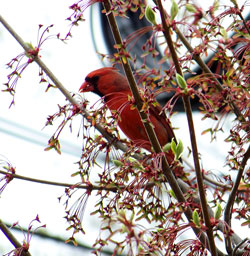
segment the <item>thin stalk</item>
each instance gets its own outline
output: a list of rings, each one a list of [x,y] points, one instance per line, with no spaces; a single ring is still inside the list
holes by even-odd
[[[234,5],[237,10],[237,15],[239,16],[243,23],[245,28],[247,31],[250,36],[250,32],[249,25],[248,26],[239,8],[237,1],[231,1]]]
[[[8,239],[11,243],[16,249],[22,248],[22,245],[15,237],[10,231],[7,226],[3,223],[1,219],[0,220],[0,229]],[[24,256],[31,256],[31,254],[27,251],[23,250],[21,254],[17,254],[17,255]]]
[[[211,70],[210,69],[204,62],[200,56],[199,53],[195,52],[193,48],[185,37],[177,27],[176,25],[175,30],[174,30],[184,45],[192,55],[192,57],[199,65],[203,71],[205,73],[206,73],[211,76],[211,78],[215,83],[216,88],[220,91],[220,92],[224,90],[223,86],[222,85]],[[238,107],[236,106],[234,102],[230,101],[229,100],[229,105],[237,117],[239,121],[244,122],[245,122],[245,119]]]
[[[140,96],[139,91],[134,78],[132,72],[130,65],[128,61],[123,61],[121,57],[123,68],[129,82],[130,88],[134,98],[135,98],[135,103],[138,110],[146,131],[149,139],[153,148],[156,153],[162,154],[163,152],[156,135],[153,128],[147,120],[147,114],[142,111],[140,111],[142,107],[143,102]],[[162,169],[165,176],[176,196],[177,200],[181,203],[185,203],[186,201],[182,192],[170,168],[166,159],[165,155],[163,153],[162,164]],[[109,1],[105,0],[103,3],[107,16],[115,41],[116,45],[122,45],[122,40],[119,31],[115,18],[111,10],[111,5]],[[204,245],[205,247],[207,244],[207,240],[203,233],[197,228],[193,227],[194,232],[196,233]],[[192,221],[192,211],[189,206],[182,210],[190,222]],[[220,255],[223,255],[223,253],[219,252]],[[214,254],[212,255],[218,255]],[[215,251],[216,252],[216,248]]]
[[[194,48],[191,45],[186,38],[178,28],[176,25],[174,31],[187,49],[192,55],[192,57],[199,65],[203,71],[205,73],[209,74],[214,82],[216,87],[219,91],[223,91],[224,89],[221,83],[210,69],[204,62],[200,56],[199,53],[195,52]],[[229,105],[235,114],[239,121],[244,122],[245,122],[245,119],[238,107],[237,107],[233,101],[229,101]],[[240,12],[239,15],[243,21],[244,25],[247,27],[244,19],[241,14]],[[177,70],[177,71],[180,75],[182,72],[181,70]],[[157,6],[157,0],[154,0],[154,2]],[[247,130],[248,132],[250,128],[248,128]],[[165,15],[165,10],[163,10],[164,12]],[[171,43],[170,41],[167,43]],[[175,62],[174,62],[175,64],[177,63]],[[248,30],[249,32],[249,27]],[[171,47],[170,50],[171,52]]]
[[[232,213],[233,207],[240,183],[244,170],[248,160],[250,157],[250,145],[245,153],[241,163],[240,166],[234,185],[232,190],[227,201],[226,208],[225,206],[224,219],[225,221],[231,229],[231,223]],[[226,235],[225,238],[225,242],[227,251],[229,254],[232,253],[232,249],[231,238],[229,235]]]
[[[76,188],[90,190],[88,191],[99,190],[97,191],[103,190],[108,191],[117,192],[118,188],[114,186],[115,187],[105,187],[93,185],[83,185],[73,184],[61,182],[52,181],[40,179],[33,178],[21,175],[15,174],[11,174],[8,172],[0,170],[0,174],[11,176],[11,178],[16,179],[22,180],[30,182],[33,182],[41,184],[57,186],[62,187]]]
[[[204,220],[207,228],[206,232],[208,237],[210,251],[213,256],[217,256],[217,249],[215,245],[213,233],[213,229],[211,224],[209,215],[208,210],[206,196],[203,181],[202,174],[199,161],[199,157],[196,139],[191,107],[190,100],[188,95],[183,95],[183,101],[187,117],[190,134],[190,137],[194,162],[196,174],[198,189],[201,201],[201,206]],[[177,73],[183,76],[182,70],[180,66],[178,58],[172,39],[170,31],[170,27],[166,21],[166,14],[162,4],[161,0],[157,0],[157,4],[161,17],[162,24],[163,28],[163,33],[167,42],[170,51]]]

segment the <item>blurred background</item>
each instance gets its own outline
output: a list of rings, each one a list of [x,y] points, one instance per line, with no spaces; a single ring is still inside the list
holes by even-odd
[[[8,93],[1,92],[5,88],[3,84],[8,81],[7,77],[12,71],[5,66],[13,58],[24,51],[1,24],[0,26],[0,151],[0,161],[9,161],[16,169],[17,174],[33,178],[72,183],[79,181],[77,177],[72,179],[71,174],[78,170],[77,162],[81,155],[82,138],[77,136],[81,120],[73,122],[73,132],[66,128],[61,137],[61,155],[52,150],[44,151],[49,139],[56,130],[56,126],[44,127],[48,117],[58,111],[58,105],[65,105],[65,97],[57,90],[52,88],[45,94],[47,84],[40,84],[39,69],[35,63],[29,66],[18,81],[15,98],[15,105],[9,108],[12,98]],[[70,92],[78,93],[79,88],[88,72],[104,66],[96,52],[107,53],[112,51],[112,41],[104,15],[99,15],[101,6],[95,5],[93,9],[88,8],[84,14],[85,21],[71,30],[72,36],[66,43],[52,39],[46,41],[43,45],[40,53],[42,59],[56,76]],[[9,225],[18,222],[21,227],[28,228],[30,222],[38,215],[42,225],[46,224],[44,232],[58,238],[66,239],[71,236],[71,232],[65,230],[68,226],[65,219],[65,207],[62,199],[60,203],[58,199],[64,194],[65,188],[46,185],[15,179],[7,187],[0,196],[0,219]],[[37,45],[38,24],[46,26],[55,24],[50,30],[50,34],[66,35],[70,28],[70,22],[65,19],[73,13],[69,8],[75,1],[46,0],[35,3],[30,0],[17,1],[13,0],[11,4],[7,1],[0,1],[1,14],[6,20],[25,41]],[[201,116],[195,112],[194,117],[199,149],[202,159],[201,163],[203,167],[220,174],[224,173],[225,153],[230,146],[223,142],[227,136],[226,132],[217,138],[214,143],[210,144],[210,135],[200,136],[203,130],[214,125],[211,120],[200,121]],[[30,252],[34,255],[91,255],[91,249],[76,247],[34,235],[32,238]],[[98,219],[90,214],[94,208],[95,202],[94,198],[89,200],[83,219],[83,225],[86,235],[77,236],[79,243],[91,247],[99,235],[100,224]],[[179,113],[173,116],[172,125],[177,128],[176,133],[177,138],[181,138],[186,148],[190,146],[185,114],[184,115],[181,101],[177,109]],[[135,23],[136,14],[131,14],[130,20],[118,20],[123,37],[135,30],[147,25],[147,21],[142,19],[141,23]],[[0,231],[0,255],[4,255],[14,248]],[[23,232],[13,230],[14,235],[23,242]],[[91,94],[87,94],[89,101],[93,104],[98,98]],[[167,94],[158,98],[163,105],[169,97]],[[230,121],[223,126],[225,131],[230,128]],[[135,54],[140,54],[140,47],[134,47]],[[197,110],[197,102],[193,101],[193,108]],[[34,228],[40,224],[34,223]],[[147,38],[141,37],[142,42]]]

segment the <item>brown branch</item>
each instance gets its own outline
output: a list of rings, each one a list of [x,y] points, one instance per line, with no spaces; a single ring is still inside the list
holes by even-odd
[[[192,151],[194,160],[196,174],[199,192],[201,200],[201,204],[204,218],[207,228],[207,233],[209,240],[210,244],[210,248],[212,255],[216,255],[216,248],[214,242],[212,229],[210,221],[207,207],[207,203],[205,194],[203,182],[202,175],[199,162],[197,145],[193,121],[192,116],[192,111],[190,103],[189,96],[185,95],[183,98],[185,109],[187,116],[190,133],[190,138],[192,147]],[[157,5],[160,12],[163,29],[163,33],[168,44],[169,49],[177,72],[183,77],[183,74],[179,62],[177,54],[175,50],[170,32],[170,27],[166,21],[165,11],[162,5],[161,0],[157,0]]]
[[[194,49],[191,45],[186,38],[178,28],[176,25],[174,30],[177,35],[187,49],[192,55],[192,57],[199,65],[203,71],[205,73],[209,74],[214,82],[216,87],[219,91],[223,91],[224,89],[222,85],[219,81],[215,75],[210,69],[204,62],[200,56],[200,54],[194,50]],[[228,103],[230,104],[229,105],[237,117],[239,121],[244,122],[245,122],[245,119],[238,107],[237,107],[233,101],[232,101]],[[175,53],[172,57],[174,57],[173,59],[174,63],[178,65],[176,61],[178,59]],[[239,15],[243,21],[244,25],[247,27],[244,19],[241,14],[240,12]],[[168,39],[166,38],[168,44],[171,43],[172,39]],[[178,69],[177,68],[177,72],[182,75],[182,71]],[[171,46],[170,51],[172,55],[172,50],[173,48]],[[154,2],[157,6],[157,0],[154,0]],[[161,10],[164,12],[164,16],[166,14],[165,10]],[[249,132],[249,128],[245,130]]]
[[[10,231],[7,226],[3,223],[1,219],[0,220],[0,229],[12,244],[16,249],[21,249],[22,247],[22,245],[15,237]],[[31,255],[28,250],[23,250],[20,255],[19,253],[18,255],[23,256],[31,256]]]
[[[176,25],[175,30],[174,30],[184,45],[192,55],[192,57],[199,65],[203,71],[205,73],[209,74],[214,82],[216,87],[220,92],[224,90],[223,86],[222,85],[211,70],[210,69],[204,62],[200,56],[199,53],[195,52],[194,48],[193,48],[185,37],[177,27]],[[230,101],[229,104],[229,105],[237,117],[239,121],[244,122],[245,122],[245,119],[238,107],[236,106],[234,102]]]
[[[141,98],[130,66],[128,60],[124,62],[121,57],[122,64],[130,86],[131,91],[135,99],[136,106],[139,112],[140,116],[142,120],[149,139],[153,148],[156,153],[163,153],[160,145],[154,130],[150,124],[147,120],[147,114],[142,111],[140,111],[142,107],[143,103]],[[182,192],[171,170],[170,169],[167,161],[165,155],[163,155],[162,162],[162,167],[163,173],[171,187],[174,192],[177,199],[180,203],[185,203],[186,201]],[[116,21],[111,9],[110,1],[106,0],[103,3],[115,41],[116,45],[122,45],[122,41]],[[206,238],[203,232],[201,232],[197,227],[193,227],[194,232],[196,233],[206,248],[207,243]],[[189,221],[192,222],[192,211],[189,206],[185,208],[187,209],[183,209],[184,213]],[[217,255],[216,250],[212,248],[216,253],[212,255]],[[211,226],[208,231],[211,232]],[[218,251],[220,255],[224,254]],[[210,239],[213,240],[213,235]],[[177,54],[176,59],[178,62]]]
[[[90,191],[95,190],[104,190],[108,191],[117,192],[118,188],[114,187],[105,187],[93,185],[92,184],[88,185],[73,184],[60,182],[51,181],[33,178],[16,174],[11,174],[8,172],[0,170],[0,174],[11,176],[11,178],[13,178],[27,181],[41,184],[57,186],[62,187],[76,188],[90,190]]]
[[[214,242],[213,231],[208,212],[207,202],[204,187],[203,181],[202,174],[199,161],[198,150],[196,141],[196,137],[195,133],[191,107],[190,100],[188,95],[183,95],[183,101],[187,117],[190,134],[190,137],[194,162],[197,181],[199,194],[200,194],[202,212],[207,229],[206,232],[208,237],[209,243],[210,251],[213,256],[217,256],[217,249]],[[161,0],[157,0],[157,5],[160,13],[163,29],[163,33],[167,42],[177,73],[183,76],[182,70],[180,65],[176,51],[173,43],[170,31],[170,27],[166,21],[166,13],[162,5]]]
[[[225,206],[224,219],[225,221],[229,226],[231,229],[231,223],[232,213],[233,207],[240,183],[244,170],[248,160],[250,157],[250,145],[245,153],[241,163],[239,169],[234,185],[232,190],[227,201],[226,208]],[[229,235],[228,234],[225,238],[226,248],[228,253],[231,253],[232,251],[231,239]]]
[[[61,234],[57,235],[50,234],[46,232],[37,230],[36,232],[31,235],[34,236],[52,241],[56,243],[57,243],[58,246],[63,245],[61,246],[65,245],[65,238],[61,237]],[[8,223],[4,223],[5,226],[9,228],[11,227],[13,230],[28,233],[26,232],[30,232],[30,230],[26,228],[22,227],[17,226],[19,225],[13,226]],[[78,241],[77,242],[77,248],[83,249],[85,250],[92,251],[96,249],[82,242]],[[102,253],[106,255],[113,255],[113,251],[106,249],[102,249]],[[66,243],[67,245],[75,248],[75,245],[71,242],[70,241]]]
[[[237,15],[239,16],[243,23],[245,28],[247,31],[250,36],[250,32],[249,25],[248,26],[241,12],[240,13],[240,9],[238,5],[237,1],[231,1],[234,5],[237,10]]]

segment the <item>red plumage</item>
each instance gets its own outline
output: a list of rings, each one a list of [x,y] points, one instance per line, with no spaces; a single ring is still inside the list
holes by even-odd
[[[120,116],[118,123],[119,126],[126,136],[138,146],[152,152],[150,143],[143,124],[141,120],[137,109],[132,108],[132,103],[128,100],[132,96],[127,79],[114,68],[106,67],[93,71],[86,76],[85,81],[81,86],[79,90],[81,92],[86,92],[91,91],[104,98],[104,100],[108,108],[112,111],[117,111]],[[151,105],[149,109],[149,118],[154,127],[155,132],[162,147],[163,146],[175,138],[173,131],[165,114],[161,109],[160,105],[155,106]]]

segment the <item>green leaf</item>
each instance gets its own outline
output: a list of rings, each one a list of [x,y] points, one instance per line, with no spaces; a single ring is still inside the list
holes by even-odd
[[[195,13],[197,10],[193,4],[186,4],[185,6],[187,11],[192,12],[190,13]]]
[[[200,218],[198,213],[196,209],[193,211],[192,218],[193,222],[197,227],[201,227]]]
[[[186,81],[184,77],[177,73],[176,75],[176,79],[178,84],[181,88],[185,90],[186,88],[187,90],[187,86]]]
[[[145,12],[145,16],[146,18],[151,24],[156,25],[157,25],[155,17],[155,14],[151,7],[148,5],[146,8]]]
[[[184,149],[183,144],[181,140],[179,140],[176,148],[176,153],[175,158],[178,159],[180,158],[182,154]]]
[[[173,138],[170,145],[171,145],[171,149],[173,152],[175,156],[176,154],[177,146],[174,140]]]
[[[220,28],[220,33],[225,40],[228,39],[228,35],[226,29],[222,28]]]
[[[174,19],[178,13],[179,9],[179,8],[176,2],[174,1],[176,0],[172,0],[172,4],[170,12],[171,15],[170,19],[173,20],[174,20]]]
[[[214,214],[214,218],[218,220],[220,219],[222,212],[222,208],[220,203],[217,203],[217,206]]]
[[[119,160],[113,159],[112,161],[116,167],[122,167],[124,164]]]
[[[168,143],[164,145],[163,148],[163,152],[168,152],[171,148],[171,143]]]
[[[174,193],[172,189],[170,190],[169,191],[169,192],[172,197],[176,199],[175,193]]]

